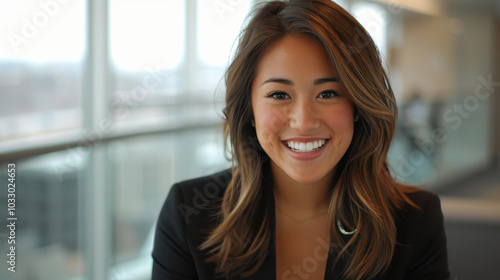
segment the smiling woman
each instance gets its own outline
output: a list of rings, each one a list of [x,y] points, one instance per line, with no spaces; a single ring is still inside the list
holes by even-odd
[[[448,273],[446,241],[439,199],[436,195],[396,183],[390,175],[387,165],[387,154],[394,131],[397,112],[394,96],[381,63],[379,54],[370,36],[354,18],[334,2],[326,0],[271,1],[256,9],[242,35],[234,58],[226,73],[225,135],[229,140],[233,163],[232,169],[213,175],[179,183],[173,186],[158,219],[153,254],[153,279],[447,279]]]
[[[350,100],[345,96],[343,87],[336,77],[337,76],[326,54],[320,45],[311,38],[305,36],[289,35],[282,38],[271,46],[262,57],[257,68],[257,73],[252,85],[252,110],[254,115],[257,135],[260,144],[266,153],[272,159],[271,166],[272,170],[279,169],[283,171],[295,181],[304,184],[316,184],[321,180],[325,180],[322,187],[326,189],[331,179],[332,171],[345,153],[352,139],[354,122],[353,106]],[[322,144],[320,149],[318,141]]]
[[[354,116],[352,102],[347,98],[328,57],[322,47],[311,38],[303,35],[286,35],[273,44],[260,59],[252,86],[252,108],[257,136],[264,151],[271,159],[270,165],[274,181],[275,204],[278,211],[276,215],[276,247],[277,275],[283,275],[287,269],[313,254],[315,239],[320,237],[328,240],[327,219],[328,203],[327,199],[335,168],[347,150],[352,140],[354,128]],[[320,279],[325,269],[326,259],[318,264],[323,268],[312,271],[310,276]],[[307,227],[302,226],[306,220]],[[311,226],[317,229],[311,230]]]

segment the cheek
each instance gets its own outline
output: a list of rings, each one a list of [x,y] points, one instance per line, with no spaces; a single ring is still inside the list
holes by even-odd
[[[354,113],[351,105],[348,103],[335,109],[333,113],[328,114],[327,121],[329,126],[335,131],[340,134],[344,134],[352,136],[354,129]]]
[[[255,119],[256,125],[257,135],[261,144],[268,143],[273,143],[275,138],[278,137],[279,133],[283,127],[286,123],[286,114],[282,110],[275,108],[263,108],[261,107],[254,111],[255,115]]]

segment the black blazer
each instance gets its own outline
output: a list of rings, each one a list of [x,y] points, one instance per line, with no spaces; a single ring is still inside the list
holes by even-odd
[[[204,262],[208,255],[206,251],[201,251],[197,248],[203,243],[207,230],[213,228],[216,224],[213,214],[231,178],[230,169],[213,175],[175,184],[171,189],[157,220],[153,253],[153,269],[152,280],[197,279],[219,279],[214,274],[214,265]],[[449,278],[446,242],[443,221],[443,217],[438,196],[426,191],[420,191],[408,194],[409,198],[422,209],[408,207],[396,214],[397,242],[393,258],[388,271],[375,279],[390,279],[419,280],[430,279],[443,280]],[[259,270],[253,276],[244,279],[276,279],[276,272],[274,240],[275,229],[274,198],[270,183],[264,183],[262,187],[264,203],[269,206],[270,220],[272,227],[271,244],[268,255]],[[340,273],[341,265],[333,266],[333,262],[336,255],[335,250],[330,250],[327,261],[327,267],[325,273],[325,279],[341,279]],[[302,279],[296,275],[291,276],[286,279]]]

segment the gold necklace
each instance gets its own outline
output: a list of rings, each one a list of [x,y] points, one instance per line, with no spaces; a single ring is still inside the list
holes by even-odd
[[[324,216],[328,214],[326,211],[326,213],[322,213],[309,217],[302,219],[297,219],[295,218],[291,215],[287,213],[282,209],[280,207],[276,206],[276,207],[279,211],[280,212],[292,220],[297,223],[302,223],[308,221]]]

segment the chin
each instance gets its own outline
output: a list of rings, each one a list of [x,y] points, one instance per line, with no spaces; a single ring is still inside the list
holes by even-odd
[[[331,172],[333,171],[325,172],[313,172],[307,170],[307,169],[305,170],[301,170],[297,172],[293,171],[287,172],[285,172],[291,179],[298,183],[305,185],[311,185],[320,183],[327,179],[330,180],[332,174]]]

